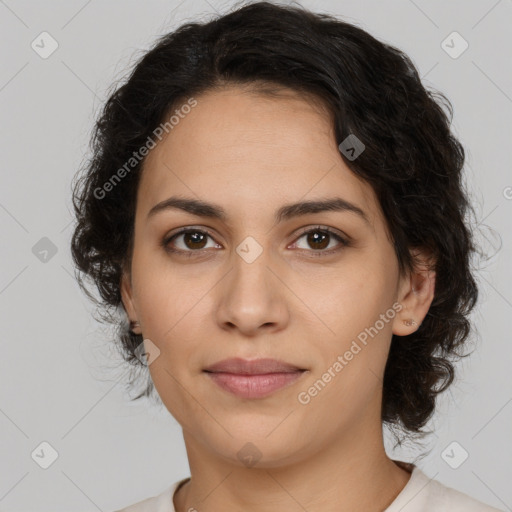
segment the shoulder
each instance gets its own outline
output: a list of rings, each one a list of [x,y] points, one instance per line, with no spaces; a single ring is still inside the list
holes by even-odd
[[[499,509],[492,507],[469,496],[453,488],[449,487],[434,479],[430,478],[417,467],[410,465],[412,469],[411,477],[409,481],[391,505],[385,512],[428,512],[432,511],[441,512],[504,512]]]
[[[127,506],[113,512],[175,512],[173,501],[174,494],[179,485],[189,479],[187,478],[178,481],[174,483],[159,494],[155,496],[149,497],[143,500]]]
[[[115,511],[116,512],[174,512],[174,508],[172,505],[172,495],[171,488],[167,488],[160,494],[156,496],[153,496]]]
[[[503,512],[498,509],[477,500],[453,488],[444,485],[438,481],[432,479],[430,482],[430,500],[435,510],[451,512]]]

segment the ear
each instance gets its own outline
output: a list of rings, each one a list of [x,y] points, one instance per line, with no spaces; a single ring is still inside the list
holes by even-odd
[[[434,297],[436,274],[434,270],[434,261],[431,255],[428,251],[417,248],[411,251],[414,261],[414,270],[401,277],[397,301],[402,305],[402,309],[398,312],[394,319],[392,332],[396,335],[401,336],[409,335],[417,330],[420,326],[427,314]]]
[[[132,284],[131,283],[131,274],[127,271],[123,271],[121,278],[120,289],[121,296],[124,308],[129,318],[130,322],[138,320],[136,309],[134,305]],[[141,334],[141,330],[140,325],[131,329],[135,334]]]

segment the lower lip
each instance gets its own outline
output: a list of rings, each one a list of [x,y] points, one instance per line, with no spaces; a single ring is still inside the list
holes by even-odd
[[[282,388],[286,387],[298,379],[305,371],[296,371],[294,372],[278,373],[251,375],[234,374],[218,372],[206,372],[209,377],[218,385],[225,390],[233,394],[242,398],[263,398]]]

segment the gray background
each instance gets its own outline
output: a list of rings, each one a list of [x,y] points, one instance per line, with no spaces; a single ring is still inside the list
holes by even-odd
[[[88,150],[89,135],[96,112],[106,98],[108,88],[156,38],[186,20],[228,10],[234,3],[207,0],[167,1],[52,0],[47,2],[0,0],[1,59],[0,88],[2,158],[0,200],[1,239],[0,307],[2,332],[0,366],[0,511],[109,511],[161,492],[168,484],[190,475],[179,424],[166,412],[144,403],[131,404],[124,390],[116,357],[108,341],[109,333],[92,318],[92,308],[74,280],[69,244],[73,224],[70,182]],[[440,402],[438,412],[429,426],[436,431],[421,448],[409,445],[392,452],[387,438],[388,453],[395,458],[412,461],[422,448],[430,452],[418,465],[430,476],[503,510],[512,510],[512,402],[510,324],[512,313],[511,252],[512,175],[510,171],[512,104],[511,40],[512,0],[452,1],[332,1],[302,1],[307,8],[336,14],[408,52],[427,85],[442,90],[454,104],[454,130],[467,149],[467,176],[482,231],[481,244],[493,257],[482,265],[478,275],[482,298],[473,316],[478,334],[475,353],[458,365],[458,380]],[[30,455],[45,440],[58,452],[58,459],[47,469],[42,469]],[[43,30],[49,32],[60,46],[45,60],[30,47]],[[455,59],[446,53],[441,42],[455,30],[470,44],[467,50]],[[58,252],[41,262],[40,244],[48,246],[47,236]],[[463,448],[470,456],[455,470],[444,460],[460,460]],[[461,49],[460,41],[453,42],[454,51]]]

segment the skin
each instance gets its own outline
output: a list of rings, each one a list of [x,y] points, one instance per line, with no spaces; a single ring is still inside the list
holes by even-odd
[[[434,295],[435,275],[424,267],[401,276],[381,208],[370,185],[353,174],[341,157],[327,112],[316,103],[287,90],[274,99],[246,88],[232,86],[196,97],[198,103],[147,156],[138,190],[132,265],[122,277],[122,300],[129,318],[141,324],[137,331],[161,351],[149,367],[152,379],[165,406],[182,427],[192,477],[174,496],[176,511],[276,511],[342,512],[355,510],[382,511],[396,498],[411,476],[385,454],[381,420],[382,380],[392,335],[405,336],[415,331],[426,315]],[[263,399],[242,399],[221,389],[202,371],[205,367],[226,357],[265,358],[278,358],[308,370],[295,383]],[[366,328],[371,326],[397,302],[403,307],[306,406],[298,402],[297,393],[308,390]],[[274,223],[274,212],[286,203],[339,196],[362,208],[371,224],[351,212],[325,211]],[[147,219],[150,208],[171,196],[199,199],[220,205],[226,211],[227,221],[202,217],[176,209],[165,210]],[[160,244],[164,238],[189,225],[213,233],[201,243],[182,234],[169,244],[193,256],[168,253]],[[344,247],[333,236],[321,248],[300,232],[301,228],[328,227],[352,241]],[[259,243],[263,252],[250,264],[237,254],[236,248],[249,235]],[[261,452],[257,464],[250,467],[238,459],[249,441]],[[427,255],[417,250],[418,261],[427,262]],[[314,257],[332,248],[340,251]],[[409,326],[404,322],[413,318],[417,324]]]

